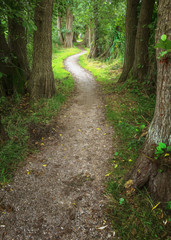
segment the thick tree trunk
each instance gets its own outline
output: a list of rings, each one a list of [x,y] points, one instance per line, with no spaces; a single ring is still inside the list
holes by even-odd
[[[98,17],[99,19],[98,8],[99,10],[98,5],[98,0],[94,0],[93,10],[94,20],[94,28],[93,37],[93,41],[91,45],[90,51],[88,57],[89,58],[96,58],[100,56],[102,52],[101,51],[100,45],[99,42],[99,30],[100,26],[99,21]]]
[[[157,95],[155,111],[154,116],[149,129],[147,138],[142,152],[137,160],[135,167],[131,171],[127,176],[127,180],[129,179],[133,181],[133,186],[138,188],[142,187],[146,185],[152,194],[154,198],[162,202],[163,204],[171,200],[171,156],[162,156],[158,159],[154,159],[154,150],[160,141],[167,145],[171,145],[171,127],[170,123],[171,111],[171,70],[171,52],[166,57],[164,63],[157,59]],[[164,0],[159,2],[158,15],[158,21],[156,33],[156,41],[157,43],[164,32],[171,41],[171,34],[170,30],[171,22],[171,0]],[[159,48],[156,53],[157,57],[161,50]]]
[[[62,45],[64,44],[64,41],[63,36],[61,32],[62,24],[62,20],[61,16],[57,16],[57,24],[58,34],[58,38],[61,46]]]
[[[55,93],[55,89],[54,78],[52,68],[52,19],[53,1],[51,0],[42,0],[35,10],[35,24],[37,27],[37,31],[35,31],[34,36],[34,48],[33,63],[33,67],[31,75],[30,82],[31,97],[34,99],[38,99],[44,97],[48,98],[52,97]]]
[[[73,15],[70,9],[68,8],[67,7],[66,18],[66,27],[67,31],[65,37],[65,41],[64,45],[66,48],[70,48],[73,47],[73,34],[72,29],[73,19]]]
[[[134,59],[135,40],[136,36],[137,28],[137,24],[138,20],[137,15],[137,9],[139,1],[140,0],[127,0],[127,7],[125,25],[125,50],[124,61],[123,70],[118,82],[122,82],[126,81],[128,75],[133,65]]]
[[[138,81],[143,81],[147,74],[148,70],[149,61],[148,54],[148,47],[150,32],[149,26],[147,26],[151,23],[152,19],[152,16],[155,0],[143,0],[141,6],[140,14],[138,24],[136,37],[135,46],[135,58],[134,60],[132,72],[133,78],[140,80]]]
[[[8,40],[9,40],[8,44],[11,51],[16,58],[15,60],[15,64],[21,76],[20,81],[19,83],[19,78],[15,84],[16,86],[14,87],[18,90],[16,91],[22,93],[24,92],[25,84],[28,79],[30,74],[28,61],[27,56],[27,51],[26,46],[27,42],[26,37],[25,30],[22,24],[22,19],[13,17],[8,19],[8,27],[9,31]]]

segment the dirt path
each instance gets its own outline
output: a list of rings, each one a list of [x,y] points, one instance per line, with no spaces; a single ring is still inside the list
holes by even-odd
[[[0,190],[0,239],[9,240],[64,240],[99,240],[114,239],[113,234],[107,222],[105,222],[104,208],[105,202],[103,181],[107,172],[107,165],[108,159],[112,157],[113,148],[112,145],[112,129],[105,120],[104,104],[100,96],[99,89],[95,81],[90,73],[80,67],[77,62],[80,55],[85,52],[69,57],[65,62],[67,70],[71,72],[75,79],[77,87],[77,92],[65,110],[62,110],[57,122],[62,128],[52,139],[47,141],[41,152],[29,158],[26,165],[17,172],[13,183]],[[103,230],[98,228],[103,226],[107,226]]]

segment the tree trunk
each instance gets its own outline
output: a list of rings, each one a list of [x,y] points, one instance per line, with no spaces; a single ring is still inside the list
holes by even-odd
[[[33,63],[33,67],[31,75],[30,82],[31,97],[34,99],[38,99],[43,97],[48,98],[52,97],[55,93],[55,89],[54,78],[52,68],[52,19],[53,1],[51,0],[43,0],[36,6],[35,11],[35,24],[37,27],[37,31],[35,31],[34,36],[34,46]]]
[[[70,9],[68,8],[67,7],[66,18],[66,27],[67,31],[66,33],[64,46],[67,48],[69,48],[73,47],[73,34],[72,29],[73,19],[73,15]]]
[[[76,43],[77,43],[78,34],[75,32],[73,34],[73,42]]]
[[[89,40],[88,47],[92,46],[91,45],[92,35],[91,31],[91,27],[89,27]]]
[[[127,7],[125,25],[125,50],[124,61],[123,70],[118,82],[122,82],[126,81],[128,75],[133,65],[134,59],[135,40],[136,36],[137,28],[137,24],[138,20],[137,15],[137,9],[139,1],[140,0],[127,0]]]
[[[131,171],[128,175],[126,179],[132,179],[134,187],[142,187],[146,185],[152,194],[154,198],[163,203],[163,204],[171,200],[171,157],[162,156],[157,159],[154,159],[154,150],[159,142],[165,143],[167,145],[171,145],[171,129],[170,125],[171,107],[171,66],[171,52],[166,57],[164,62],[157,59],[157,95],[155,111],[154,116],[149,128],[148,135],[143,148],[142,152],[137,160],[135,167]],[[156,32],[156,42],[158,42],[162,34],[165,33],[170,41],[171,39],[170,31],[171,21],[171,0],[164,0],[159,2],[158,15],[158,22]],[[160,49],[158,49],[156,53],[157,57],[159,55]]]
[[[0,71],[3,75],[0,79],[0,83],[1,95],[12,95],[13,93],[13,78],[14,66],[13,66],[10,54],[10,50],[6,41],[3,26],[2,28],[1,20],[0,23]]]
[[[62,44],[63,46],[64,42],[63,36],[61,32],[62,24],[62,20],[61,16],[57,16],[57,22],[58,36],[59,42],[61,46]]]
[[[89,30],[86,24],[85,29],[85,33],[84,37],[83,42],[82,42],[85,47],[88,47],[89,45]]]
[[[143,0],[141,6],[140,14],[138,24],[136,37],[135,46],[135,57],[133,65],[132,74],[133,78],[140,80],[138,81],[143,81],[147,74],[148,70],[148,63],[149,65],[148,58],[148,47],[150,32],[149,26],[148,26],[151,22],[152,21],[152,17],[155,0]]]
[[[94,25],[93,39],[93,43],[91,45],[90,51],[88,57],[89,58],[96,58],[100,56],[101,54],[101,50],[99,42],[99,30],[100,26],[98,16],[99,18],[98,9],[99,9],[98,6],[98,0],[94,0],[93,8],[94,22],[95,27]]]
[[[23,93],[25,88],[25,84],[28,79],[30,74],[28,61],[27,56],[27,51],[26,46],[27,42],[26,37],[25,30],[22,24],[22,19],[14,17],[8,19],[8,27],[9,31],[8,40],[9,40],[8,44],[10,49],[14,56],[15,58],[16,56],[15,63],[16,67],[17,67],[20,74],[21,76],[20,81],[19,83],[19,78],[15,84],[15,88],[17,89],[17,92]]]

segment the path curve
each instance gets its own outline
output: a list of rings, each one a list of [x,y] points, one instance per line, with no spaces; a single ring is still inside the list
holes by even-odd
[[[41,152],[28,158],[25,166],[17,171],[13,183],[0,190],[0,239],[10,240],[97,240],[114,239],[113,234],[107,222],[105,222],[105,212],[104,208],[105,202],[103,181],[107,172],[107,164],[113,153],[112,138],[113,132],[112,128],[107,123],[105,119],[105,109],[99,88],[91,74],[78,65],[78,58],[83,52],[67,58],[65,62],[66,69],[71,72],[75,79],[77,89],[76,94],[71,100],[67,107],[61,111],[60,115],[57,120],[56,135],[49,139],[42,148]],[[103,226],[105,229],[98,229]]]

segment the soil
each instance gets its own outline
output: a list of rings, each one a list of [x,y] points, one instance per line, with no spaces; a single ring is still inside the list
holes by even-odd
[[[25,165],[16,172],[13,182],[0,190],[0,240],[7,240],[97,240],[115,239],[114,234],[109,222],[106,217],[106,212],[105,208],[107,200],[104,194],[104,189],[105,175],[109,172],[108,160],[112,158],[114,150],[113,141],[113,128],[105,121],[105,107],[100,88],[91,74],[78,65],[78,57],[86,52],[83,52],[70,57],[65,62],[66,69],[74,76],[76,84],[76,93],[70,100],[67,106],[62,109],[56,121],[56,133],[46,139],[42,139],[41,150],[37,153],[28,157]]]

